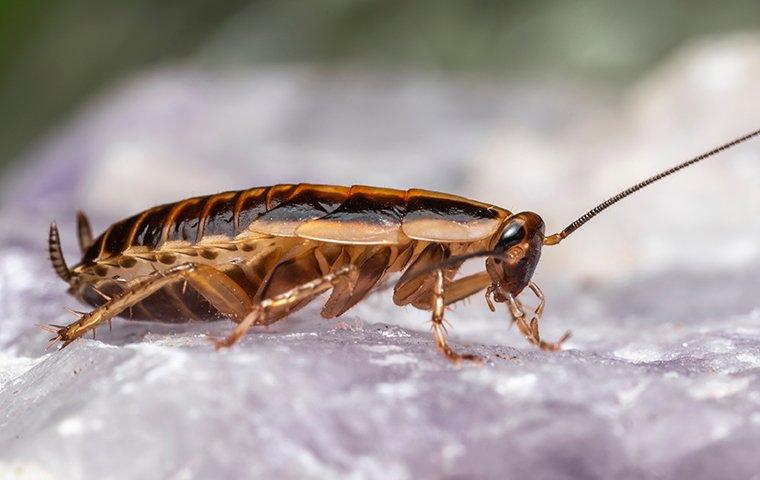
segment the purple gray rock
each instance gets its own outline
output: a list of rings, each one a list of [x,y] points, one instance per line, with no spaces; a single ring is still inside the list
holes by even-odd
[[[74,213],[80,207],[92,214],[98,228],[149,205],[202,193],[280,182],[358,183],[440,189],[544,215],[551,231],[557,230],[602,199],[660,169],[759,126],[760,114],[751,100],[760,79],[760,38],[742,36],[704,41],[686,49],[625,92],[598,92],[570,85],[507,85],[349,70],[332,72],[301,67],[212,72],[190,65],[153,71],[113,89],[28,155],[30,163],[6,186],[0,218],[5,226],[0,234],[0,478],[26,479],[259,478],[757,478],[760,463],[760,299],[760,141],[742,146],[618,205],[556,248],[546,249],[536,277],[549,299],[543,334],[554,339],[569,327],[575,333],[564,351],[552,354],[534,350],[508,324],[506,312],[490,313],[479,295],[447,313],[456,348],[487,357],[486,365],[451,365],[434,350],[425,312],[393,307],[388,290],[373,295],[338,322],[320,320],[316,304],[267,329],[258,329],[230,351],[215,353],[208,340],[229,331],[230,323],[167,325],[121,321],[59,352],[45,352],[46,337],[33,324],[70,322],[63,305],[75,305],[47,263],[45,240],[48,221],[58,220],[69,260],[75,260]]]

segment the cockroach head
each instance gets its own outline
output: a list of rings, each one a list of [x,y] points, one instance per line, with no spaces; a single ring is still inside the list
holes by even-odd
[[[540,216],[532,212],[523,212],[511,216],[504,221],[502,227],[492,239],[491,249],[495,255],[486,259],[486,268],[495,284],[505,293],[518,294],[527,286],[539,261],[544,240],[545,225]]]

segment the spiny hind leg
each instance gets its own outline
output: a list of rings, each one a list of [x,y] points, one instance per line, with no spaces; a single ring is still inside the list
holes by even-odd
[[[432,322],[433,337],[436,343],[437,348],[450,360],[456,363],[464,360],[481,362],[481,358],[472,354],[459,354],[450,347],[447,340],[447,335],[444,323],[444,313],[446,304],[445,300],[444,279],[443,271],[439,269],[436,272],[435,280],[433,285],[431,306],[432,310],[431,322]]]
[[[183,279],[221,313],[237,321],[242,321],[254,307],[250,298],[240,286],[224,273],[208,265],[191,263],[186,263],[162,272],[157,271],[130,285],[121,293],[108,299],[105,303],[88,313],[83,313],[77,321],[63,327],[51,326],[56,336],[51,340],[51,344],[61,340],[63,348],[87,332],[94,329],[173,282]]]
[[[522,334],[524,335],[529,342],[546,351],[557,351],[561,349],[561,345],[570,337],[571,332],[567,331],[557,342],[548,342],[541,339],[539,331],[539,322],[543,313],[545,305],[545,297],[539,287],[535,283],[530,282],[529,287],[537,297],[540,303],[535,309],[530,320],[526,322],[526,317],[521,304],[511,294],[506,297],[507,306],[513,320]]]
[[[240,340],[253,325],[260,324],[267,324],[267,315],[269,311],[278,310],[278,314],[282,314],[283,309],[286,313],[290,308],[304,300],[312,298],[335,286],[339,281],[347,281],[352,283],[356,282],[357,270],[353,264],[349,264],[314,280],[302,284],[280,294],[267,298],[252,306],[251,310],[226,338],[215,342],[216,348],[226,348],[230,347]]]

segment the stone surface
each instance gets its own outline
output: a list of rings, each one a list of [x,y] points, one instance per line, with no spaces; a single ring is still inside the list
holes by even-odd
[[[355,71],[319,72],[304,68],[207,72],[190,65],[152,72],[114,89],[29,155],[31,163],[5,189],[0,218],[6,226],[0,233],[0,478],[314,478],[756,478],[760,466],[760,344],[760,166],[760,141],[733,150],[614,208],[556,248],[546,250],[537,274],[549,301],[543,332],[554,339],[569,327],[575,334],[564,351],[552,355],[530,348],[508,324],[506,312],[490,313],[479,295],[447,313],[456,348],[487,357],[486,365],[452,366],[433,349],[424,312],[393,307],[388,290],[373,295],[338,322],[323,322],[314,306],[248,336],[230,352],[214,353],[208,340],[229,330],[229,323],[168,325],[121,321],[59,352],[45,352],[46,337],[33,324],[71,321],[63,306],[74,304],[50,269],[45,252],[47,221],[57,218],[70,261],[75,257],[73,214],[80,207],[92,214],[97,229],[142,207],[199,193],[287,181],[370,184],[441,189],[544,215],[551,230],[559,229],[595,203],[651,173],[758,126],[756,107],[750,101],[760,78],[760,39],[745,36],[707,40],[684,50],[626,92],[597,92],[567,85],[501,85],[407,74],[383,75]]]

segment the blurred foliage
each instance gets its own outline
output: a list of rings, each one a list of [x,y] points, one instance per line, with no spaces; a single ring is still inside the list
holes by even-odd
[[[204,38],[248,2],[243,1],[175,0],[168,1],[134,0],[0,0],[0,165],[13,159],[41,133],[53,126],[84,99],[96,93],[105,85],[138,68],[192,52]]]
[[[575,75],[579,78],[618,82],[627,80],[664,56],[681,42],[693,36],[760,27],[760,3],[756,0],[736,0],[721,2],[705,0],[561,0],[340,0],[278,1],[259,1],[233,19],[218,36],[208,42],[207,51],[215,56],[236,62],[297,60],[304,61],[368,63],[452,71],[475,71],[501,75],[514,75],[519,72]]]
[[[502,76],[573,76],[582,81],[627,82],[692,36],[760,27],[760,3],[756,0],[709,1],[705,0],[507,0],[165,0],[0,0],[0,164],[7,163],[86,99],[114,81],[135,70],[190,56],[215,67],[260,62],[350,63],[371,65],[377,68],[412,68],[452,72],[472,72]]]

